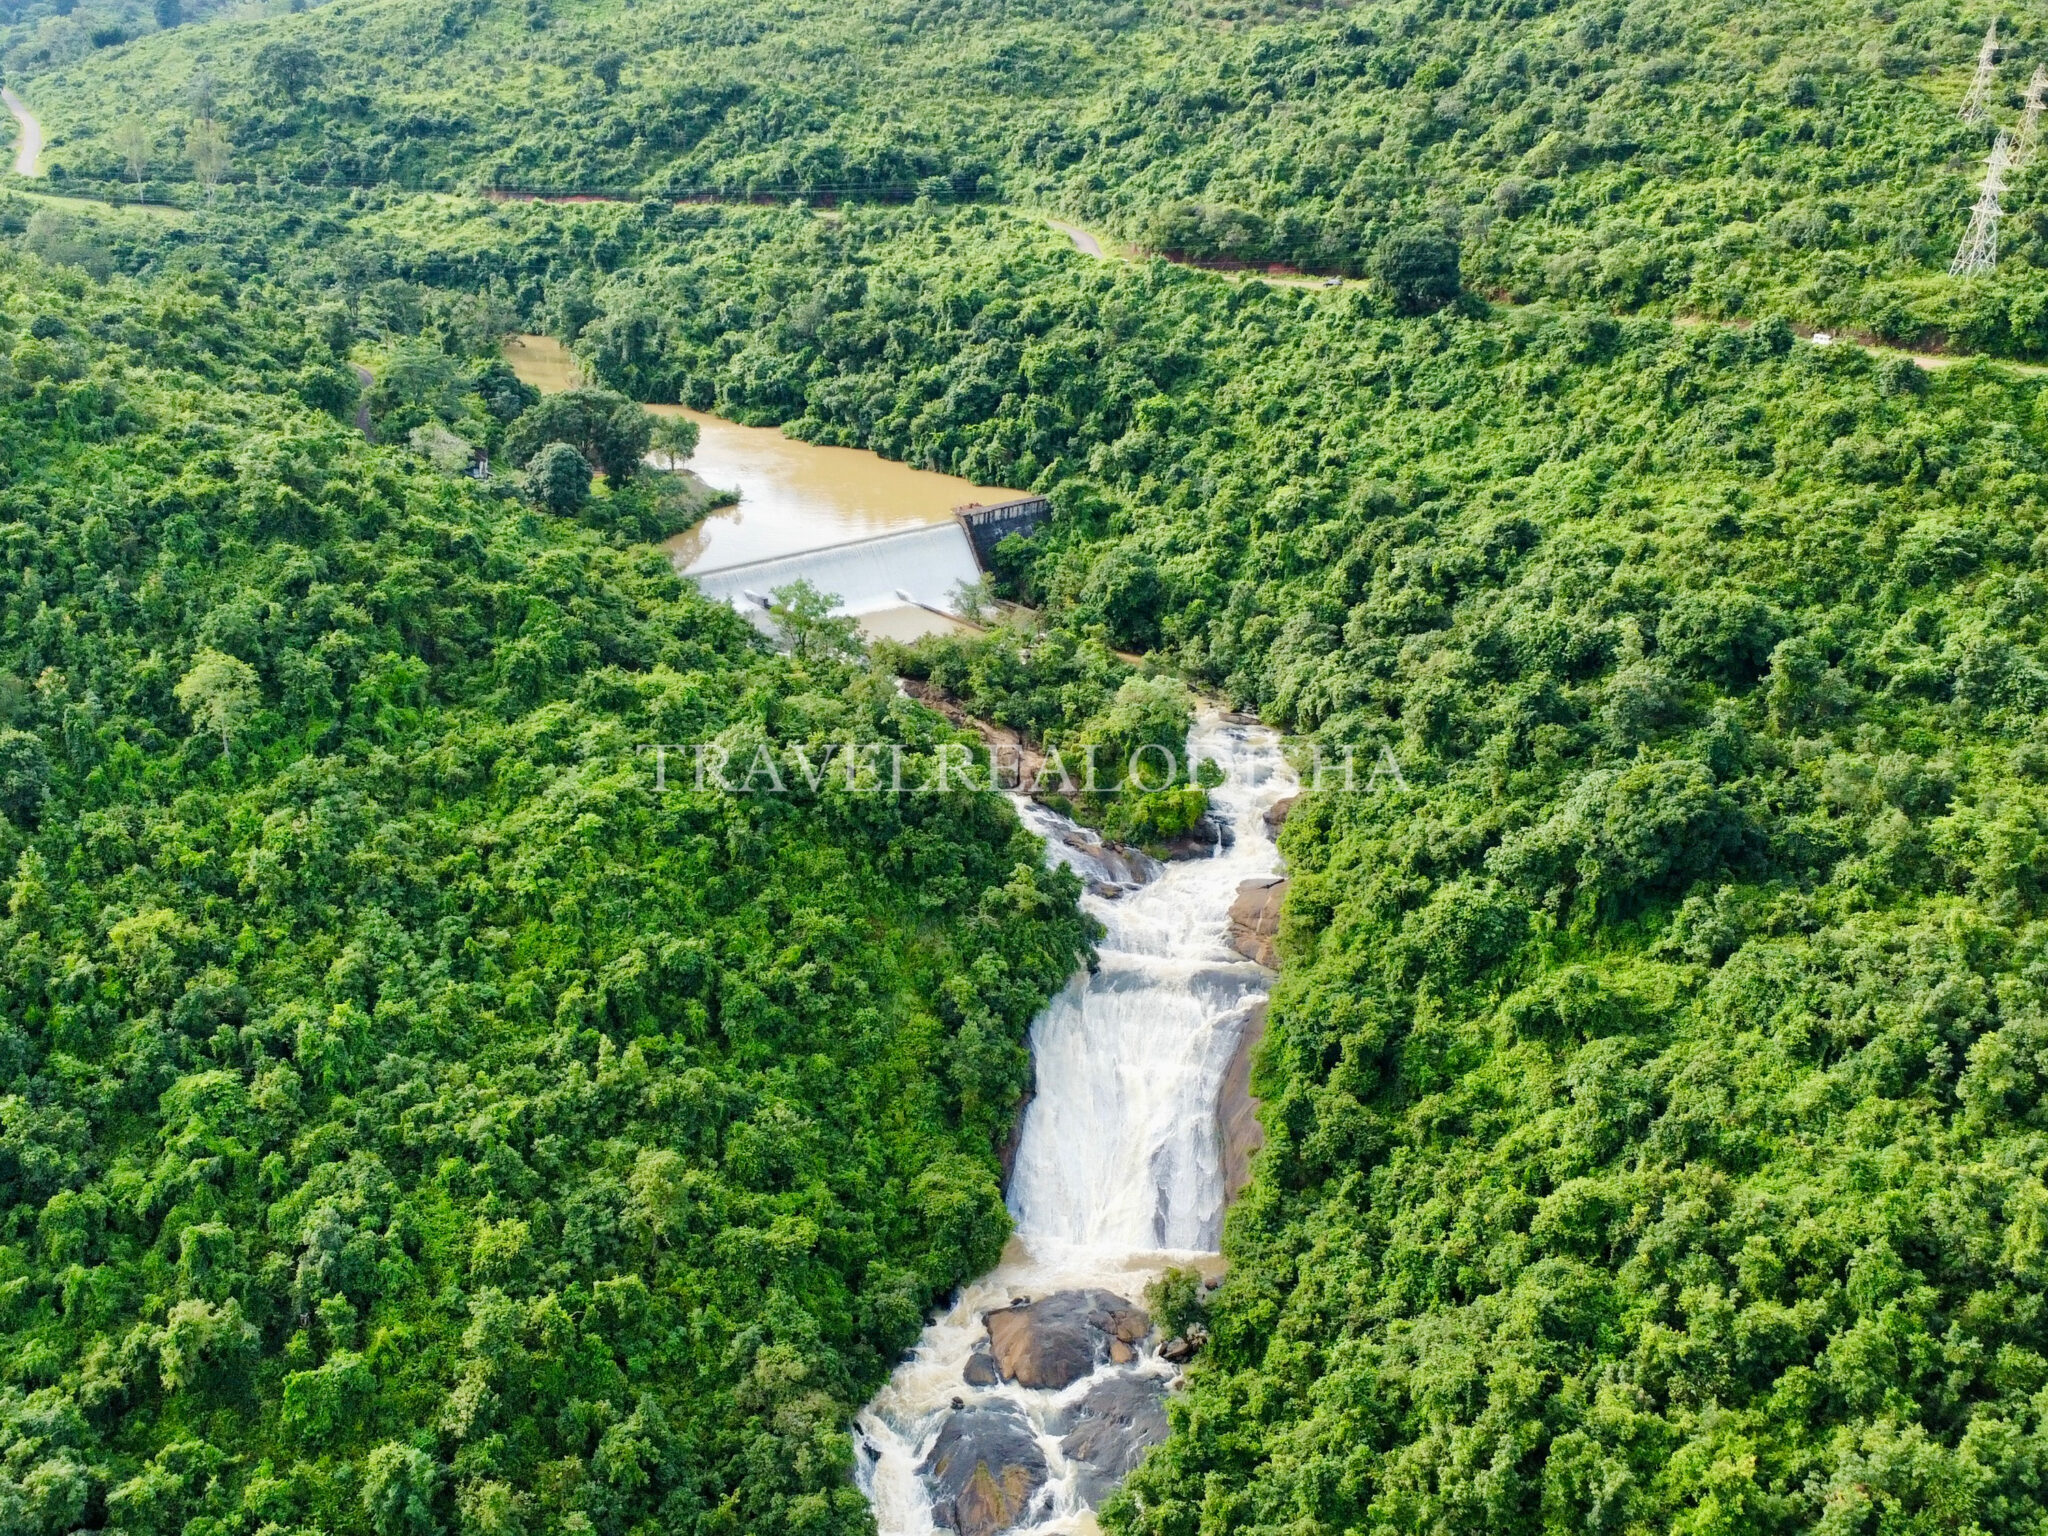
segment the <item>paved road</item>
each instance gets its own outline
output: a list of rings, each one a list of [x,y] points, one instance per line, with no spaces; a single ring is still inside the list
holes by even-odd
[[[20,176],[33,177],[38,175],[38,164],[44,141],[44,132],[41,124],[17,94],[10,88],[0,88],[0,100],[20,124],[20,135],[14,169]]]
[[[1098,239],[1087,231],[1075,226],[1056,220],[1047,220],[1051,227],[1066,235],[1078,251],[1092,257],[1103,258],[1105,253]]]

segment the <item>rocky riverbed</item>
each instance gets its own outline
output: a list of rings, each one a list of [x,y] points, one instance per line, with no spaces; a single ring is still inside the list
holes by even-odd
[[[973,1346],[961,1373],[961,1385],[975,1394],[947,1412],[917,1469],[929,1492],[933,1525],[961,1536],[993,1536],[1052,1510],[1048,1491],[1056,1455],[1075,1499],[1091,1507],[1107,1494],[1167,1432],[1164,1400],[1170,1380],[1158,1371],[1151,1320],[1142,1309],[1107,1289],[1064,1290],[1037,1300],[1020,1297],[982,1315],[986,1338]],[[1045,1441],[1058,1437],[1050,1456]]]

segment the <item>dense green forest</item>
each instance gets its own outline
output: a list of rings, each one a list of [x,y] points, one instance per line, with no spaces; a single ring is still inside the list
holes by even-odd
[[[1990,134],[1955,114],[1987,16],[1946,5],[1171,6],[766,7],[344,1],[302,18],[171,31],[27,79],[70,184],[119,180],[111,98],[173,142],[202,69],[235,158],[209,195],[165,149],[142,173],[187,211],[152,224],[0,208],[25,257],[7,272],[5,790],[8,972],[6,1497],[22,1530],[694,1531],[860,1529],[845,1424],[930,1304],[1001,1241],[992,1151],[1026,1079],[1022,1025],[1086,944],[1067,883],[988,802],[655,800],[635,740],[944,734],[857,662],[773,655],[638,550],[668,515],[650,485],[608,487],[567,518],[436,471],[416,432],[503,450],[529,408],[490,362],[505,330],[549,330],[607,387],[1053,495],[1059,516],[999,572],[1053,632],[886,658],[1034,738],[1179,728],[1109,657],[1124,648],[1309,741],[1393,751],[1408,793],[1306,798],[1288,822],[1284,970],[1256,1077],[1267,1135],[1169,1439],[1104,1515],[1116,1532],[2039,1533],[2048,1517],[2048,852],[2048,401],[2037,373],[1800,340],[1795,321],[2009,356],[2048,352],[2048,248],[2021,170],[1994,278],[1943,277]],[[865,187],[916,200],[817,206],[493,203],[462,189],[507,182],[659,190]],[[1179,254],[1370,274],[1332,291],[1075,254],[1046,209]],[[2048,45],[2010,15],[1995,120]],[[350,361],[374,376],[372,448],[348,426]]]
[[[1050,874],[1006,807],[986,796],[750,798],[656,790],[644,742],[940,741],[946,727],[856,662],[778,659],[737,619],[688,595],[657,553],[429,468],[303,402],[328,392],[321,320],[219,277],[102,285],[14,256],[0,266],[0,548],[0,952],[0,1336],[0,1498],[8,1530],[435,1532],[860,1529],[846,1424],[938,1296],[992,1260],[1007,1232],[992,1148],[1026,1079],[1022,1027],[1086,949],[1070,876]]]
[[[21,75],[75,62],[90,53],[118,47],[144,35],[194,23],[300,13],[308,9],[309,0],[0,0],[0,66]]]
[[[1535,309],[1400,320],[1364,289],[1320,294],[1082,262],[1026,223],[993,213],[692,213],[633,260],[635,211],[453,210],[441,241],[414,207],[401,212],[428,264],[459,248],[506,280],[578,220],[620,243],[615,275],[545,288],[591,366],[623,386],[1056,493],[1063,518],[1013,577],[1020,592],[1297,730],[1398,752],[1414,796],[1316,800],[1288,826],[1290,962],[1259,1080],[1272,1142],[1229,1234],[1233,1269],[1173,1439],[1111,1516],[1124,1529],[2032,1529],[2045,1495],[2035,1395],[2048,1381],[2035,1249],[2042,1160],[2034,1047],[2048,984],[2038,850],[2048,823],[2042,386],[1981,364],[1928,373],[1906,359],[1799,342],[1782,322],[1738,330]],[[1001,688],[967,674],[960,690],[1031,711],[1029,679]]]

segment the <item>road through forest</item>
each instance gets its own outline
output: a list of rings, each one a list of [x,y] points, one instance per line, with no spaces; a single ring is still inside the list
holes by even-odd
[[[45,139],[43,126],[13,89],[0,86],[0,99],[21,127],[14,167],[17,175],[33,178],[39,174],[39,162]],[[1107,260],[1113,256],[1098,236],[1079,226],[1046,216],[1044,222],[1067,238],[1078,252],[1091,258]],[[1863,341],[1873,352],[1909,356],[1924,367],[1941,368],[1966,360],[1968,355],[1907,352],[1872,341]],[[1291,286],[1336,286],[1321,278],[1252,272],[1244,274],[1262,281]],[[2048,367],[1991,359],[2003,366],[2024,374],[2048,374]],[[1703,323],[1696,317],[1675,317],[1674,323],[1682,325]]]

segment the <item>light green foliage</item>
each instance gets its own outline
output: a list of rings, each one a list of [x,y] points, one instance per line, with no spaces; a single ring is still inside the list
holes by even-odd
[[[443,474],[454,474],[464,472],[473,461],[474,450],[472,445],[437,422],[432,422],[413,429],[408,438],[408,446]]]
[[[678,415],[662,415],[654,420],[651,431],[650,446],[662,455],[667,468],[673,471],[696,451],[700,438],[700,430],[696,422]]]
[[[246,662],[210,648],[202,648],[174,691],[178,702],[191,719],[195,729],[219,734],[223,757],[230,755],[231,738],[259,702],[256,673]]]
[[[1044,750],[1044,768],[1036,785],[1046,802],[1119,840],[1142,844],[1163,844],[1191,832],[1208,808],[1206,785],[1185,752],[1193,711],[1187,687],[1175,678],[1135,675],[1103,645],[1099,633],[1080,639],[1067,627],[1037,634],[999,626],[985,635],[932,637],[909,646],[878,645],[876,659],[982,720],[1017,731],[1028,745]]]
[[[821,593],[809,580],[803,579],[773,590],[770,613],[779,639],[792,657],[800,663],[858,656],[861,651],[857,619],[834,615],[832,611],[838,600],[835,594]]]

